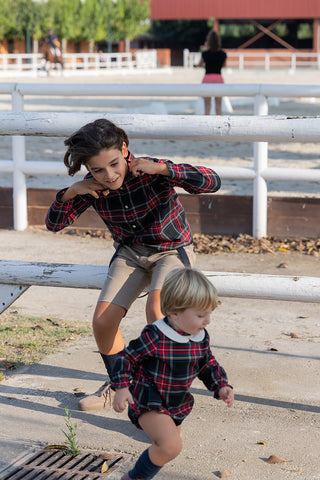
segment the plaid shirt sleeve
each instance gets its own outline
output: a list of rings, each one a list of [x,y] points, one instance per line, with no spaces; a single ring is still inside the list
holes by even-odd
[[[200,370],[198,376],[199,379],[204,383],[208,390],[214,392],[214,397],[219,399],[219,390],[224,386],[228,386],[232,388],[232,386],[228,384],[228,380],[227,375],[223,367],[219,365],[212,353],[209,344],[209,336],[208,338],[208,343],[206,355],[202,359],[199,363]]]
[[[61,199],[67,188],[65,188],[57,193],[55,201],[52,204],[47,213],[45,221],[47,229],[53,231],[57,231],[61,230],[67,226],[71,224],[91,205],[94,198],[90,195],[78,195],[72,199],[68,201],[64,202]]]
[[[221,186],[221,180],[218,174],[211,169],[200,166],[194,166],[187,164],[175,164],[169,160],[159,160],[160,163],[164,163],[166,164],[170,174],[170,178],[173,185],[180,187],[192,194],[209,193],[213,193],[219,190]]]
[[[132,379],[132,373],[145,358],[154,355],[158,348],[159,340],[159,335],[155,329],[151,329],[147,325],[138,338],[131,341],[128,346],[118,354],[119,356],[111,375],[111,384],[113,389],[125,388],[130,386]]]

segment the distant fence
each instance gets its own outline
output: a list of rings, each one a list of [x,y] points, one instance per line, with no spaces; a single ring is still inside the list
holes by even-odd
[[[78,71],[94,72],[99,71],[100,73],[118,69],[153,69],[157,68],[157,50],[139,50],[134,53],[129,52],[117,53],[79,53],[75,54],[67,53],[63,53],[64,70],[73,72]],[[42,53],[35,54],[0,54],[0,77],[2,73],[31,72],[35,77],[45,70],[45,61]]]
[[[300,68],[310,68],[320,70],[320,53],[294,52],[289,51],[284,53],[270,52],[253,52],[248,51],[244,52],[228,52],[227,61],[227,67],[241,70],[248,69],[263,69],[267,71],[273,69],[286,69],[293,71]],[[187,49],[184,49],[183,54],[183,66],[186,68],[193,68],[197,66],[201,58],[201,52],[191,52]]]
[[[91,289],[101,289],[109,268],[104,266],[50,263],[0,260],[0,314],[7,308],[31,286],[41,286]],[[255,274],[204,271],[203,273],[212,281],[217,289],[219,296],[230,297],[307,302],[320,303],[320,278],[314,277],[300,277],[277,275]]]
[[[320,85],[291,85],[201,84],[171,85],[143,84],[129,85],[95,84],[91,85],[31,84],[22,84],[0,83],[0,93],[8,93],[12,95],[12,107],[14,112],[0,113],[0,135],[13,135],[12,148],[12,159],[0,160],[0,172],[13,173],[14,207],[14,229],[19,230],[27,229],[27,203],[26,174],[67,174],[63,162],[44,162],[26,161],[25,143],[24,136],[66,137],[86,123],[100,117],[109,118],[123,128],[131,138],[148,139],[212,141],[230,141],[253,142],[254,168],[229,166],[212,166],[223,179],[251,180],[253,184],[253,235],[258,238],[267,236],[267,182],[272,180],[291,181],[320,182],[320,170],[293,168],[268,168],[268,142],[320,142],[320,117],[293,118],[282,116],[268,117],[268,96],[302,97],[320,97]],[[255,116],[222,116],[134,115],[91,113],[91,114],[23,112],[24,102],[24,95],[129,96],[145,97],[150,96],[238,96],[255,97]]]

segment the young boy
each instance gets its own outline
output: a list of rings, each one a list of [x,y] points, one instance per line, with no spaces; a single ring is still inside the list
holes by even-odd
[[[148,287],[149,292],[146,307],[147,322],[151,323],[163,316],[160,307],[160,291],[166,274],[177,267],[194,265],[194,257],[192,243],[192,234],[182,206],[173,187],[180,187],[192,194],[216,192],[220,187],[220,178],[213,170],[203,167],[196,167],[186,164],[175,164],[168,160],[147,157],[136,158],[128,151],[129,140],[125,132],[107,119],[99,119],[91,123],[87,124],[64,142],[68,149],[64,158],[64,162],[71,176],[85,166],[89,173],[83,179],[60,191],[57,195],[47,214],[46,225],[49,230],[58,231],[73,223],[88,207],[93,207],[110,231],[115,242],[116,252],[112,261],[94,313],[93,322],[93,329],[98,348],[110,376],[118,353],[124,346],[123,339],[118,326],[135,299]],[[108,380],[96,393],[80,400],[79,404],[80,410],[92,410],[104,408],[110,404],[110,384]]]

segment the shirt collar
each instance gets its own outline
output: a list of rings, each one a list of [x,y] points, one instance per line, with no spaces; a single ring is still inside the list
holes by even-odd
[[[194,335],[185,335],[181,334],[175,330],[174,330],[163,318],[158,320],[153,323],[164,335],[172,340],[177,342],[180,343],[188,343],[189,341],[198,342],[202,341],[204,339],[205,335],[205,331],[203,328],[198,334]]]

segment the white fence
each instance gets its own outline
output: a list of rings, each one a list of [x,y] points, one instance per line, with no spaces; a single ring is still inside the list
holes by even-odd
[[[104,72],[107,73],[111,70],[126,69],[126,70],[137,69],[153,69],[157,68],[157,54],[156,50],[139,50],[134,53],[129,52],[117,53],[80,53],[76,54],[66,53],[63,54],[64,69],[68,72],[82,71],[96,73],[98,70],[100,74]],[[41,72],[45,70],[45,62],[42,53],[34,54],[0,54],[0,74],[6,74],[22,72],[30,72],[34,76],[38,76]]]
[[[14,229],[19,230],[27,229],[27,207],[26,174],[67,174],[63,162],[42,162],[26,161],[24,136],[32,135],[55,137],[66,137],[86,123],[100,117],[107,117],[123,128],[131,138],[197,141],[229,141],[254,142],[254,168],[226,166],[212,166],[223,179],[252,180],[254,185],[253,194],[253,235],[257,238],[265,237],[267,233],[267,181],[273,180],[292,181],[320,182],[320,171],[308,169],[268,168],[268,142],[319,142],[320,118],[291,118],[283,116],[267,117],[268,109],[267,97],[320,97],[320,86],[284,85],[207,84],[169,85],[128,85],[96,84],[92,85],[28,84],[0,84],[0,93],[8,93],[12,95],[12,104],[13,112],[0,113],[0,135],[12,135],[12,159],[0,161],[0,172],[13,173],[14,205]],[[177,97],[204,96],[236,96],[255,97],[255,116],[205,116],[93,114],[53,113],[23,112],[24,95],[129,96],[173,96]]]
[[[32,285],[40,286],[95,289],[101,289],[108,270],[108,266],[81,265],[64,264],[0,260],[0,314],[6,309]],[[320,303],[320,278],[314,277],[299,277],[275,275],[249,274],[226,272],[217,272],[205,271],[204,273],[213,283],[217,289],[219,297],[231,297],[261,299],[307,302]]]
[[[287,69],[293,72],[298,68],[310,68],[320,70],[320,53],[292,52],[289,51],[280,53],[274,52],[269,53],[265,52],[250,52],[249,50],[245,52],[228,52],[227,61],[227,67],[241,70],[248,69],[257,69],[261,68],[267,71],[271,69]],[[187,49],[184,49],[183,54],[183,66],[186,68],[193,68],[197,66],[201,58],[201,52],[191,52]]]

